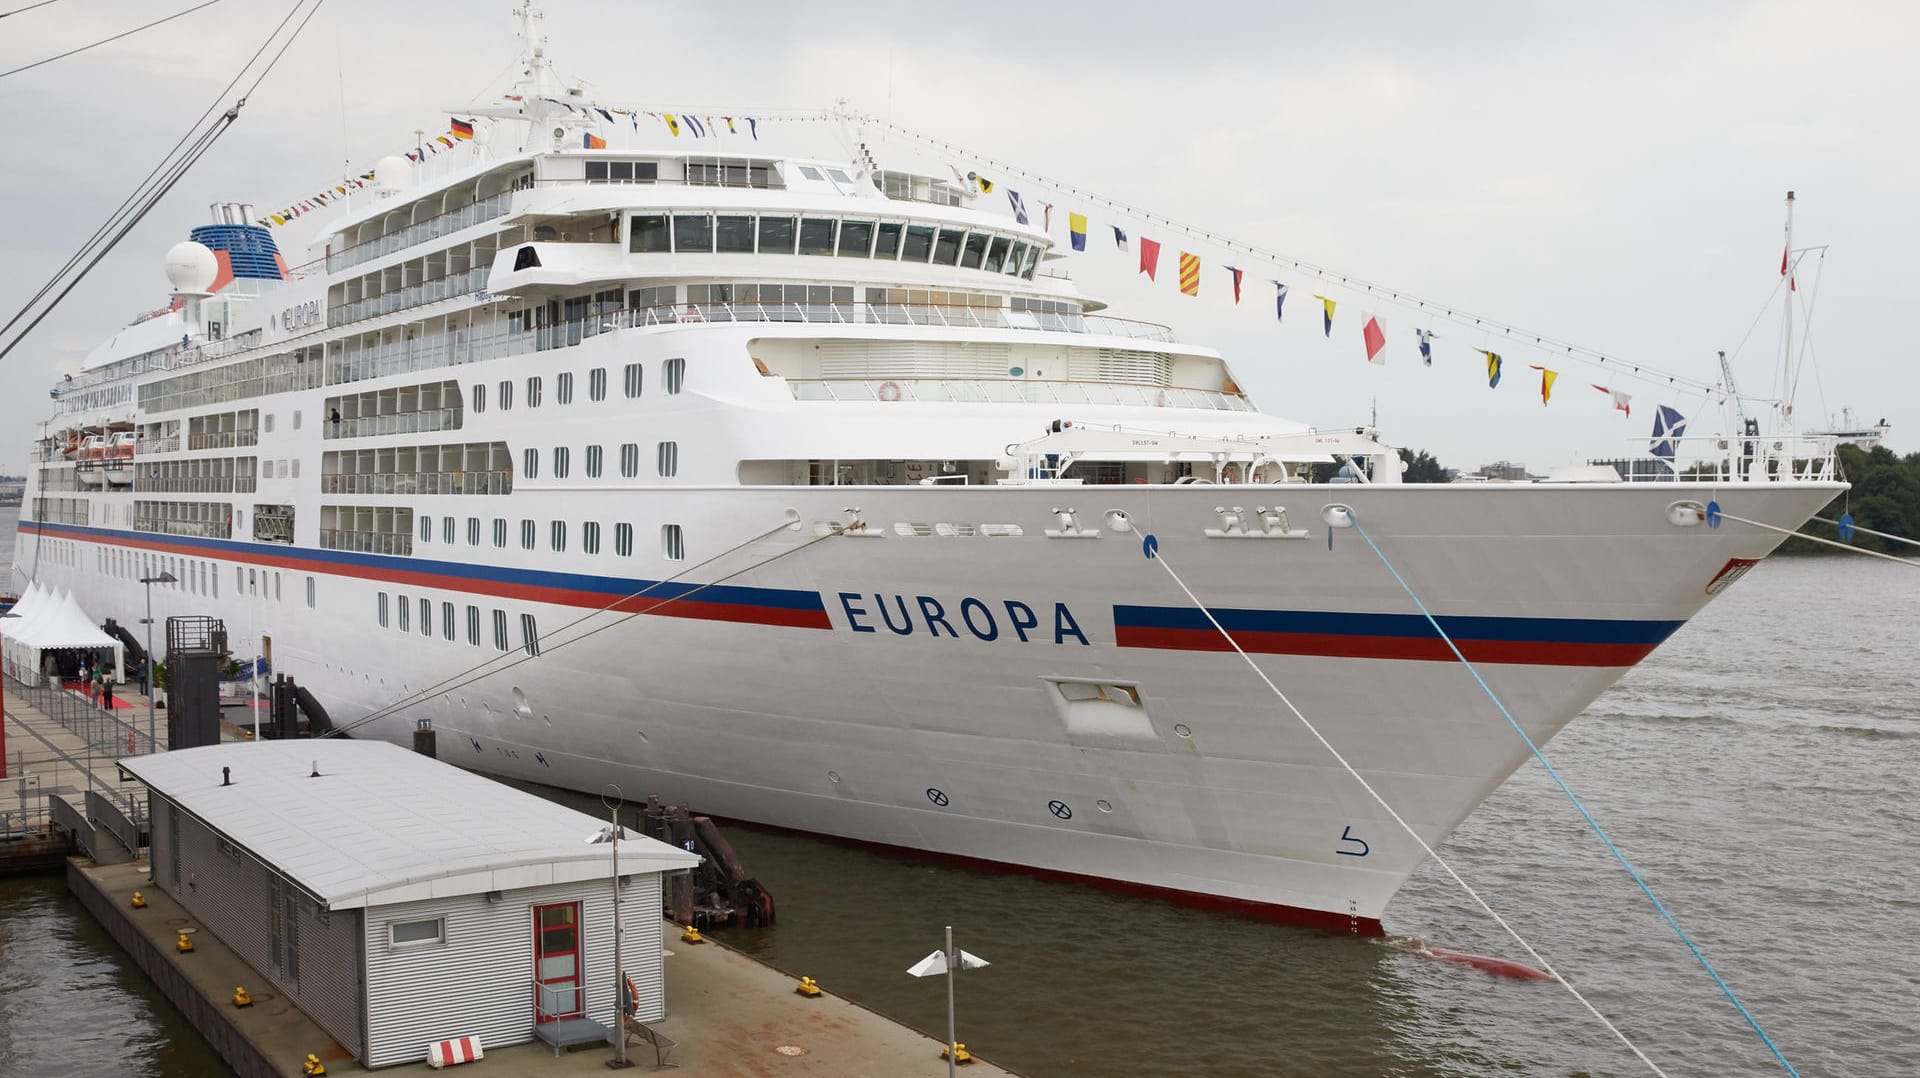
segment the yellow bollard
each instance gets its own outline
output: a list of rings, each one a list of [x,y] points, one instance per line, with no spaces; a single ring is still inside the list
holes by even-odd
[[[309,1076],[324,1076],[326,1072],[324,1065],[314,1053],[308,1053],[304,1062],[302,1073]]]
[[[686,925],[680,941],[690,944],[700,944],[706,942],[696,927],[692,925]]]
[[[815,980],[809,976],[803,976],[796,986],[795,993],[807,998],[818,998],[822,993]]]
[[[235,989],[233,1000],[234,1005],[239,1008],[244,1008],[252,1005],[253,1001],[244,986],[240,986]]]
[[[974,1063],[974,1058],[963,1043],[956,1042],[953,1046],[955,1064],[963,1066]],[[944,1048],[940,1055],[943,1060],[948,1058],[948,1050]]]
[[[131,902],[131,907],[137,909],[146,908],[147,903],[141,891],[136,891],[132,893]]]
[[[188,934],[184,932],[178,934],[177,946],[177,950],[182,953],[193,952],[194,946]]]

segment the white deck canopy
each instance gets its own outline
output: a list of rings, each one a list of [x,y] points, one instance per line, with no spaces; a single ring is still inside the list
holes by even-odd
[[[124,657],[121,643],[94,624],[70,593],[55,593],[35,582],[15,605],[9,616],[0,619],[0,649],[4,654],[7,673],[27,685],[40,685],[45,653],[64,650],[113,651],[116,680],[124,680]]]
[[[330,738],[226,744],[127,758],[120,766],[262,863],[277,869],[332,911],[607,878],[612,844],[596,840],[606,821],[387,743]],[[619,854],[622,875],[690,869],[700,856],[623,829]]]

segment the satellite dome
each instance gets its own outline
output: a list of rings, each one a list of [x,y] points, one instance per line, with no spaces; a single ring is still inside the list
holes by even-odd
[[[218,265],[215,255],[206,245],[190,240],[175,244],[168,252],[165,259],[165,273],[173,291],[184,293],[205,293],[218,275]]]
[[[377,186],[389,189],[397,189],[407,186],[411,180],[411,165],[405,158],[397,155],[388,155],[377,162],[374,168],[374,181]]]

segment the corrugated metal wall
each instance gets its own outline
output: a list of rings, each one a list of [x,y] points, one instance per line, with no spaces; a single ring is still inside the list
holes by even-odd
[[[175,819],[170,803],[159,797],[149,796],[150,834],[150,872],[162,890],[170,894],[177,889],[174,884],[182,878],[177,864],[173,860],[173,845],[171,828]]]
[[[533,1040],[533,907],[580,900],[588,1016],[612,1027],[614,1010],[612,900],[609,884],[595,882],[508,891],[495,903],[479,895],[378,907],[367,911],[365,937],[369,1016],[367,1065],[372,1067],[423,1060],[430,1042],[475,1034],[488,1049]],[[661,886],[658,874],[632,877],[623,899],[623,961],[639,992],[643,1021],[664,1015],[661,939]],[[426,947],[394,948],[389,941],[389,923],[445,917],[445,943]]]
[[[156,835],[164,830],[160,813],[164,810],[178,825],[180,884],[174,887],[163,873],[155,877],[203,925],[358,1058],[362,1057],[360,1009],[360,949],[363,936],[359,911],[341,911],[322,917],[304,895],[283,880],[279,889],[273,886],[277,875],[243,850],[225,843],[199,820],[154,794]],[[291,924],[280,942],[297,941],[297,977],[290,975],[285,948],[274,946],[274,894],[281,894],[281,924]],[[286,918],[289,898],[294,909],[290,923]]]

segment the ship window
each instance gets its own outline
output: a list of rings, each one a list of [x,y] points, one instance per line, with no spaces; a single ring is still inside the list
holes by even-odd
[[[881,222],[876,226],[873,258],[890,260],[898,258],[900,242],[903,228],[902,224],[897,222]]]
[[[873,241],[873,221],[847,221],[842,223],[838,254],[845,257],[870,257]]]
[[[523,549],[530,550],[534,549],[537,530],[535,521],[524,518],[521,522],[521,544]]]
[[[666,252],[671,250],[667,218],[661,215],[637,215],[632,218],[630,241],[630,253]]]
[[[539,636],[534,614],[529,613],[522,613],[520,617],[525,653],[531,657],[540,655]]]
[[[418,600],[419,608],[419,630],[422,635],[432,636],[431,620],[432,616],[432,601],[424,596]]]
[[[538,474],[538,453],[537,449],[530,447],[523,451],[523,478],[536,478]]]
[[[677,214],[673,216],[674,248],[677,252],[711,252],[713,248],[713,229],[711,216],[704,214]]]
[[[620,466],[622,477],[631,478],[637,476],[639,447],[637,443],[626,443],[621,446],[620,455]]]
[[[1006,256],[1012,241],[1007,237],[994,237],[988,251],[982,268],[989,272],[1001,272],[1005,263]]]
[[[496,609],[492,611],[494,643],[497,651],[504,652],[509,651],[508,636],[508,625],[506,613],[502,610]]]
[[[826,170],[829,176],[834,180],[843,184],[848,184],[852,183],[851,177],[841,169],[830,168]]]
[[[378,624],[384,628],[389,626],[389,594],[382,592],[377,595],[377,608]]]
[[[586,447],[585,460],[585,468],[588,478],[600,478],[602,471],[603,449],[600,445],[590,445]]]
[[[642,393],[643,365],[638,363],[631,363],[624,366],[623,375],[623,390],[626,397],[630,399],[640,397]]]
[[[449,602],[442,602],[441,607],[442,636],[449,641],[455,641],[457,632],[456,615],[456,608],[454,604]]]
[[[932,260],[936,264],[946,266],[957,266],[965,234],[964,230],[941,229],[938,235]]]
[[[572,402],[574,377],[571,372],[561,372],[556,377],[556,403],[560,405],[568,405]]]
[[[477,606],[470,605],[466,607],[467,615],[467,634],[469,644],[473,646],[481,646],[481,626],[480,611]]]
[[[1033,279],[1042,254],[1043,249],[1041,245],[1035,244],[1029,247],[1026,261],[1019,275],[1028,280]]]
[[[456,541],[456,520],[452,515],[442,518],[442,533],[443,543],[452,544]]]
[[[671,441],[663,441],[658,443],[657,452],[657,466],[660,477],[673,477],[677,472],[677,442]]]
[[[960,264],[962,268],[976,269],[981,267],[989,237],[986,233],[974,232],[969,235],[964,245]]]
[[[605,368],[593,368],[589,373],[589,399],[596,402],[604,400],[606,393],[607,378]]]
[[[557,479],[567,478],[570,470],[570,451],[565,447],[555,447],[553,451],[553,477]]]
[[[469,545],[478,546],[481,542],[481,523],[480,518],[470,516],[467,520],[467,540]]]
[[[397,595],[397,628],[403,633],[411,630],[409,625],[411,605],[407,596],[403,595]]]
[[[249,595],[259,595],[258,582],[256,570],[249,568],[247,571],[247,589]]]
[[[905,236],[902,249],[901,260],[906,261],[923,263],[928,261],[932,249],[934,230],[931,226],[918,226],[910,225],[905,230]]]
[[[273,580],[274,602],[282,601],[281,575],[277,570],[273,576]]]
[[[292,413],[292,429],[297,430],[301,429],[302,423],[302,414],[300,410],[294,410]]]
[[[755,222],[753,217],[721,215],[716,218],[715,229],[715,249],[720,252],[749,253],[754,252]]]
[[[807,179],[816,181],[820,181],[824,178],[819,170],[811,166],[803,165],[798,167],[802,176]]]
[[[834,253],[835,228],[837,221],[830,219],[804,218],[801,222],[799,237],[799,253],[803,255],[830,255]]]
[[[600,546],[600,526],[597,522],[582,522],[581,538],[583,552],[587,554],[598,554]]]
[[[500,410],[509,410],[512,406],[512,395],[513,383],[509,380],[502,380],[498,386],[498,398]]]
[[[1023,263],[1028,246],[1025,242],[1015,242],[1009,255],[1005,262],[1005,272],[1012,274],[1018,274]]]
[[[633,532],[632,525],[627,523],[616,523],[614,530],[614,547],[616,555],[624,557],[631,556],[633,551]]]
[[[275,413],[267,413],[264,417],[264,431],[267,433],[273,433],[275,424]]]
[[[472,388],[473,409],[477,413],[483,413],[486,409],[486,386],[482,384],[475,384]]]
[[[526,393],[526,407],[531,408],[539,408],[542,402],[542,378],[538,376],[531,376],[527,378]]]
[[[662,365],[663,369],[663,381],[665,388],[665,392],[671,395],[680,393],[683,385],[684,378],[685,362],[684,358],[676,357],[665,360]]]
[[[494,518],[492,524],[492,533],[493,545],[497,548],[503,548],[507,545],[508,523],[505,518]]]
[[[668,560],[684,560],[685,555],[683,534],[680,524],[664,524],[661,529],[662,555]]]
[[[550,547],[555,552],[565,552],[567,543],[567,524],[563,521],[555,520],[550,523]]]
[[[305,591],[306,605],[310,608],[314,608],[316,604],[316,584],[314,576],[307,576],[305,579]]]
[[[758,220],[758,253],[785,253],[790,254],[794,252],[796,234],[795,217],[775,217],[761,216]]]
[[[432,529],[432,517],[423,514],[419,519],[420,537],[422,542],[430,542],[432,537],[431,533]]]

